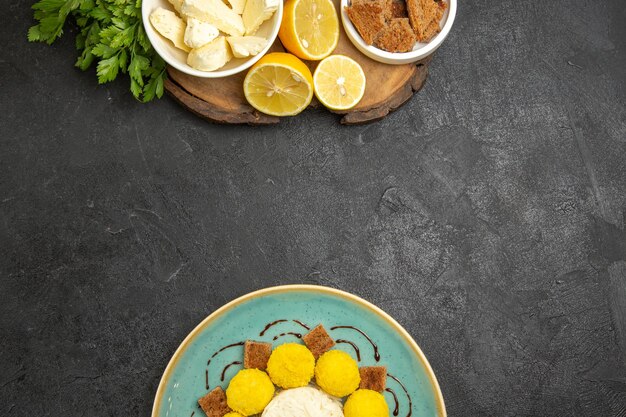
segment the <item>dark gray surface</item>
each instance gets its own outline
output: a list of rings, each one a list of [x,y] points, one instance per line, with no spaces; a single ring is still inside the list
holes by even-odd
[[[131,99],[124,81],[97,87],[93,72],[82,73],[71,67],[75,57],[72,35],[53,47],[24,42],[31,20],[30,1],[3,2],[1,39],[0,258],[0,416],[147,416],[162,371],[180,341],[206,314],[235,297],[257,288],[284,283],[318,283],[353,291],[386,309],[414,335],[436,370],[451,416],[626,416],[626,110],[625,106],[626,20],[624,1],[463,1],[453,33],[435,57],[425,89],[385,121],[364,127],[342,127],[326,111],[311,111],[271,128],[229,127],[206,124],[167,99],[144,106]]]

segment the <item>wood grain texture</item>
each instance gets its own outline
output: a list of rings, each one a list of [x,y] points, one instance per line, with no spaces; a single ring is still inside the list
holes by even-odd
[[[219,83],[212,83],[211,86],[217,88],[209,90],[207,95],[207,89],[194,89],[194,82],[183,83],[184,87],[177,83],[177,76],[184,79],[189,76],[169,67],[169,77],[165,83],[165,87],[169,94],[179,103],[195,114],[206,119],[216,123],[235,124],[246,124],[259,125],[274,124],[278,122],[278,118],[260,113],[246,103],[234,101],[232,95],[220,93],[221,89]],[[196,90],[201,96],[195,95],[187,89]],[[207,97],[210,100],[206,100],[201,97]],[[225,84],[233,84],[229,82]]]
[[[349,56],[358,62],[365,72],[367,81],[366,90],[362,99],[354,108],[347,111],[335,112],[342,115],[341,124],[363,124],[381,119],[410,99],[414,93],[421,88],[427,76],[430,57],[416,64],[390,65],[377,62],[367,57],[357,50],[348,38],[341,25],[340,39],[334,53]],[[242,86],[246,71],[231,77],[216,79],[206,79],[189,76],[169,66],[168,71],[170,79],[165,86],[169,94],[177,101],[192,112],[207,120],[219,123],[261,125],[279,123],[279,118],[262,114],[252,108],[247,102],[244,96]],[[285,51],[278,38],[273,46],[271,51]],[[318,62],[307,62],[313,72]],[[315,101],[310,106],[315,107],[320,104]],[[340,3],[336,1],[337,9]]]

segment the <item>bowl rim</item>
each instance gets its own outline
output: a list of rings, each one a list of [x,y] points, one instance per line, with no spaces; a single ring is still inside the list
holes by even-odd
[[[150,1],[142,0],[142,21],[145,32],[152,46],[158,55],[169,65],[186,74],[202,78],[223,78],[237,74],[249,68],[261,59],[270,49],[275,42],[279,31],[283,13],[283,1],[279,1],[278,8],[271,17],[275,22],[269,37],[267,39],[267,45],[256,55],[249,58],[238,66],[227,70],[203,71],[195,69],[186,64],[182,64],[177,60],[170,60],[165,57],[165,52],[156,40],[163,37],[151,26],[149,19],[150,11],[152,11],[155,0]]]
[[[361,305],[379,316],[398,332],[411,348],[424,367],[434,392],[438,417],[447,417],[447,413],[439,383],[431,366],[425,355],[413,338],[394,318],[377,306],[358,296],[348,292],[330,287],[307,284],[289,284],[269,287],[247,293],[225,304],[213,312],[200,322],[185,338],[173,354],[162,375],[156,393],[151,414],[151,417],[157,417],[166,386],[173,370],[179,359],[196,336],[212,322],[226,312],[251,299],[267,295],[288,292],[307,291],[333,295],[343,298]]]
[[[457,0],[446,0],[449,6],[448,15],[441,31],[432,39],[422,47],[416,50],[408,52],[388,52],[367,44],[365,42],[347,15],[345,8],[348,4],[349,0],[341,0],[341,18],[349,38],[361,52],[365,53],[362,49],[366,50],[371,57],[375,56],[385,60],[384,62],[394,61],[398,63],[406,63],[419,60],[431,54],[441,45],[448,35],[453,25],[456,16],[457,8]]]

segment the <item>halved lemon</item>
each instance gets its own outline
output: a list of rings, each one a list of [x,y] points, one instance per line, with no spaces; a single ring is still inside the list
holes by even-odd
[[[259,60],[250,70],[246,76],[243,86],[246,99],[254,108],[266,114],[276,116],[290,116],[298,114],[310,104],[313,96],[313,80],[310,70],[303,62],[293,55],[286,53],[270,53]]]
[[[332,0],[287,0],[284,4],[284,10],[279,35],[280,40],[288,51],[302,59],[313,60],[320,60],[331,54],[337,45],[339,37],[339,22],[336,9]]]
[[[346,110],[354,107],[362,98],[365,92],[366,78],[362,68],[355,60],[343,55],[333,55],[326,58],[319,63],[315,71],[313,78],[313,82],[316,96],[321,103],[328,108],[334,110]]]

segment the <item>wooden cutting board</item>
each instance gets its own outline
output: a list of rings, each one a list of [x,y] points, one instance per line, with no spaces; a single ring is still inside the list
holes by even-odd
[[[430,57],[416,64],[390,65],[379,63],[367,57],[357,50],[346,35],[340,22],[341,31],[339,42],[334,54],[342,54],[351,57],[361,65],[366,75],[366,90],[363,98],[356,107],[347,111],[335,113],[342,114],[341,124],[361,124],[381,119],[404,103],[423,86],[427,76]],[[194,77],[181,72],[172,67],[168,67],[169,76],[165,84],[166,91],[184,107],[201,117],[216,123],[262,125],[279,123],[280,118],[262,114],[250,106],[245,99],[242,87],[246,72],[222,79],[210,79]],[[285,51],[278,38],[272,47],[271,51]],[[307,65],[314,71],[317,62],[308,61]],[[310,106],[316,107],[321,105],[314,99]],[[338,11],[340,3],[335,0]]]

